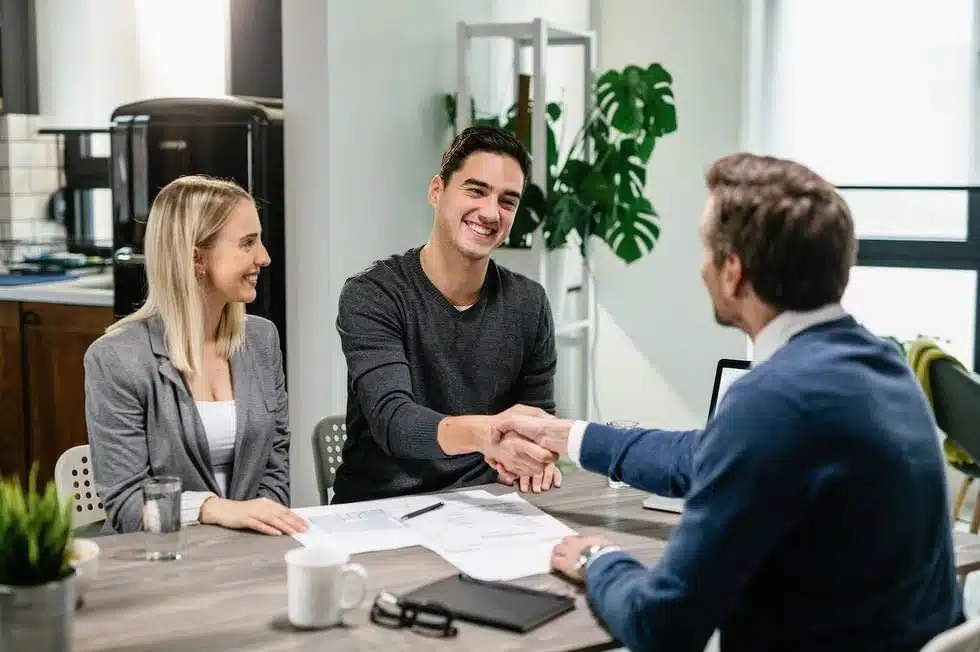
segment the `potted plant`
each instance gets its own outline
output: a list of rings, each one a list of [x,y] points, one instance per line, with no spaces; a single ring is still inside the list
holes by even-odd
[[[36,464],[30,474],[26,492],[19,477],[0,480],[0,644],[0,650],[23,650],[31,652],[65,652],[71,649],[73,614],[75,606],[75,572],[71,564],[72,508],[70,499],[62,505],[53,482],[48,482],[42,493],[36,487]]]
[[[582,248],[594,236],[605,242],[620,259],[629,264],[652,251],[660,235],[659,215],[645,193],[647,167],[657,140],[677,130],[677,123],[671,76],[658,62],[644,67],[630,65],[621,70],[608,70],[596,81],[594,109],[587,116],[564,157],[560,159],[553,127],[564,112],[560,104],[550,103],[547,107],[547,134],[548,178],[544,188],[532,183],[525,190],[510,236],[504,246],[526,248],[530,246],[532,234],[541,227],[548,251],[564,247],[573,233]],[[502,116],[478,113],[471,105],[471,124],[493,125],[515,133],[519,124],[525,124],[527,105],[518,101]],[[445,109],[451,125],[455,125],[456,97],[451,94],[445,96]],[[529,134],[526,143],[530,150]]]

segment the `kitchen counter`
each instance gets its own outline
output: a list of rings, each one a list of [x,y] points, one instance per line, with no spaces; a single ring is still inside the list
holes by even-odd
[[[113,279],[111,271],[82,277],[72,280],[14,286],[0,286],[0,301],[35,302],[85,306],[112,307],[114,302]]]

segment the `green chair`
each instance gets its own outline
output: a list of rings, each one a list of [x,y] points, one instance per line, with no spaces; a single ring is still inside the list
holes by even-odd
[[[342,454],[347,435],[346,430],[346,419],[343,415],[326,417],[320,420],[313,431],[313,446],[317,481],[322,505],[328,504],[337,469],[342,461]]]
[[[977,375],[964,370],[950,360],[940,359],[932,363],[929,373],[934,414],[938,425],[948,438],[957,444],[975,460],[980,458],[980,379]],[[953,511],[954,520],[958,517],[966,498],[970,486],[976,478],[980,477],[980,467],[974,462],[952,462],[951,466],[967,476],[961,486],[954,502]],[[975,504],[969,532],[976,534],[980,528],[980,505]]]

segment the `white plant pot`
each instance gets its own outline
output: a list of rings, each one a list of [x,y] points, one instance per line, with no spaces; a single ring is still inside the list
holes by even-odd
[[[566,302],[568,291],[568,272],[570,247],[566,246],[543,252],[544,262],[544,285],[553,313],[556,326],[564,320]]]

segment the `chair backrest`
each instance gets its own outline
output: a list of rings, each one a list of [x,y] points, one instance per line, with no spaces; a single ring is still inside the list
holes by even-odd
[[[60,501],[65,502],[70,498],[74,498],[73,527],[77,528],[98,521],[105,520],[106,516],[101,498],[97,492],[91,462],[89,445],[80,445],[71,448],[62,453],[56,463],[54,477],[56,487]]]
[[[980,652],[980,619],[970,619],[960,625],[938,635],[923,647],[920,652]]]
[[[941,359],[932,363],[930,369],[930,386],[937,425],[950,439],[958,444],[975,460],[980,460],[980,379],[976,375],[961,369],[950,361]]]
[[[342,460],[342,452],[347,436],[345,415],[335,416],[322,418],[314,429],[313,438],[313,445],[318,485],[322,504],[327,504],[329,500],[329,490],[333,485],[336,472]]]

